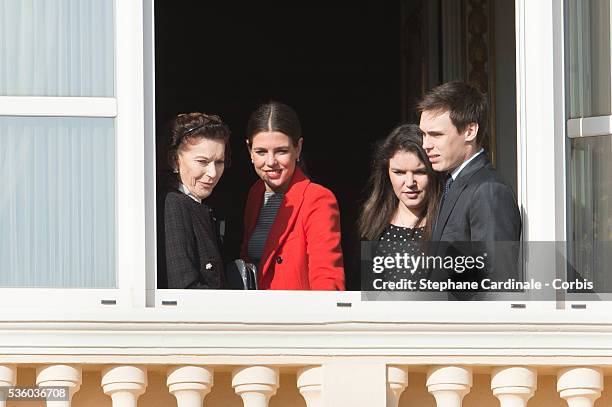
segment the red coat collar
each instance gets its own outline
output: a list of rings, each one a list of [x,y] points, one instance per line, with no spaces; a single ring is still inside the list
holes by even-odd
[[[288,188],[286,192],[282,203],[278,210],[276,217],[268,236],[259,266],[264,275],[268,269],[276,251],[285,240],[295,224],[299,210],[303,202],[306,189],[311,182],[309,178],[297,167],[296,167]],[[253,195],[255,198],[252,206],[249,211],[253,216],[254,221],[250,222],[247,234],[249,240],[253,232],[257,222],[257,218],[263,204],[263,198],[265,190],[265,185],[262,180],[258,180],[253,187]]]

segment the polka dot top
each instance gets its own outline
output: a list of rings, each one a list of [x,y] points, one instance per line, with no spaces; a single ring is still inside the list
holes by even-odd
[[[379,240],[382,244],[382,242],[386,242],[391,247],[404,247],[406,242],[420,242],[422,239],[424,231],[424,227],[410,228],[398,226],[391,224],[390,223],[383,233]]]
[[[395,256],[397,252],[403,256],[405,252],[409,256],[418,256],[424,254],[420,243],[423,239],[424,227],[410,228],[389,224],[382,234],[378,242],[376,254],[380,256]],[[399,274],[406,274],[406,270],[388,270],[387,278],[393,279],[398,277],[402,278],[419,279],[426,276],[426,271],[418,269],[407,275],[400,276]]]

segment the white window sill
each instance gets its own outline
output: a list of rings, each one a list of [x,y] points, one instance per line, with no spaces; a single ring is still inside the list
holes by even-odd
[[[119,290],[89,290],[83,289],[65,290],[43,289],[0,289],[0,307],[2,311],[2,321],[26,322],[47,321],[52,324],[56,322],[135,323],[156,323],[208,325],[226,325],[237,324],[247,326],[275,325],[290,326],[305,324],[309,326],[334,326],[341,329],[352,324],[373,324],[379,329],[394,329],[393,324],[482,324],[487,325],[533,323],[538,324],[612,324],[612,316],[609,312],[610,301],[579,301],[578,297],[566,302],[540,301],[362,301],[361,292],[260,291],[194,290],[158,290],[155,294],[155,307],[146,308],[134,306],[132,301]]]

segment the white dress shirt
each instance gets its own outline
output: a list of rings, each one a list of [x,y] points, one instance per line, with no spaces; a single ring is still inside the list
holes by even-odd
[[[461,164],[461,165],[451,172],[451,176],[453,180],[454,181],[455,181],[460,172],[474,159],[482,153],[485,151],[482,147],[478,152],[473,155],[467,160]]]

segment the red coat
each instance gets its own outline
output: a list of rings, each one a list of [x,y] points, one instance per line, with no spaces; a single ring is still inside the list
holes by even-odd
[[[297,167],[293,176],[269,233],[258,269],[260,289],[295,290],[345,290],[342,252],[340,242],[340,220],[337,202],[331,191],[310,181]],[[245,223],[241,257],[248,261],[248,242],[255,228],[264,197],[265,187],[263,181],[259,179],[252,187],[249,193],[245,210]]]

